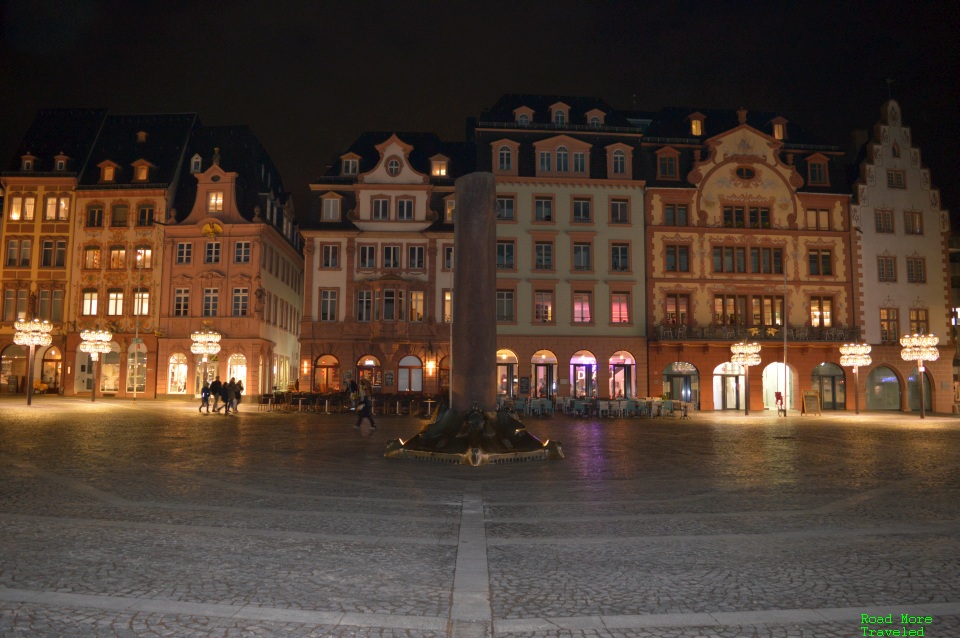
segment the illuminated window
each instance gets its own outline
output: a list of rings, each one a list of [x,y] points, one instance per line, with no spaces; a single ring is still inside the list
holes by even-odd
[[[98,314],[98,292],[95,290],[84,290],[82,293],[82,300],[81,311],[84,316],[94,316]]]
[[[691,119],[691,127],[690,131],[692,136],[701,136],[703,133],[702,123],[703,124],[702,120],[698,119]]]
[[[101,182],[113,182],[115,178],[115,167],[111,166],[102,166],[101,169]]]
[[[134,290],[134,301],[133,314],[139,316],[145,316],[149,314],[150,298],[150,292],[143,290]]]
[[[682,294],[668,294],[665,299],[665,319],[667,324],[679,324],[683,325],[688,323],[689,305],[690,305],[689,296]]]
[[[208,193],[207,212],[210,213],[219,213],[223,211],[223,191],[211,191]]]
[[[910,334],[927,334],[929,331],[929,325],[928,310],[924,308],[911,308],[909,312]]]
[[[630,323],[630,312],[629,293],[623,292],[614,292],[610,294],[611,310],[611,323]]]
[[[443,320],[446,324],[452,322],[452,291],[448,290],[443,290],[443,300],[442,304]]]
[[[66,221],[68,217],[69,199],[65,196],[61,196],[51,195],[46,198],[46,204],[44,214],[44,221]]]
[[[443,160],[434,160],[432,164],[432,175],[435,177],[445,177],[447,174],[447,161]]]
[[[573,323],[592,323],[592,293],[584,291],[575,291],[573,294]]]
[[[147,166],[143,165],[136,167],[135,172],[135,179],[138,181],[147,181],[148,177],[149,170]]]
[[[118,316],[123,314],[123,294],[122,290],[112,289],[108,291],[108,299],[107,316]]]
[[[895,308],[880,308],[879,312],[881,341],[885,343],[897,343],[900,337],[899,318],[899,309]]]
[[[445,208],[444,221],[447,223],[452,223],[454,219],[455,206],[456,204],[454,199],[449,199],[445,201]]]
[[[774,138],[778,140],[783,140],[785,137],[785,125],[782,123],[774,123],[773,130]]]
[[[551,291],[543,291],[542,290],[534,292],[534,320],[537,322],[552,322],[554,319],[553,311],[554,305],[554,293]]]
[[[409,321],[418,322],[422,322],[424,317],[424,291],[410,291],[409,312]]]
[[[98,247],[87,247],[84,251],[84,269],[99,269],[101,266],[101,249]]]
[[[120,246],[114,246],[109,249],[109,263],[108,267],[111,269],[123,269],[125,266],[125,248]]]
[[[830,327],[832,324],[832,297],[818,297],[811,297],[810,303],[811,315],[811,325],[814,327]]]

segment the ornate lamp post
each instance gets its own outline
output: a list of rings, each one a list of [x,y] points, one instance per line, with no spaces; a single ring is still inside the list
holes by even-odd
[[[28,347],[29,351],[28,357],[27,384],[27,405],[31,405],[33,390],[33,373],[35,352],[37,346],[49,346],[52,342],[51,333],[54,325],[45,320],[35,319],[30,320],[18,319],[14,325],[15,331],[14,340],[15,344]]]
[[[852,367],[855,378],[855,414],[859,414],[859,380],[858,373],[859,367],[871,365],[872,361],[872,357],[868,354],[871,352],[871,346],[864,343],[855,343],[851,344],[844,344],[839,347],[841,355],[840,362],[843,367]]]
[[[749,368],[759,364],[761,360],[759,353],[761,349],[760,343],[747,343],[745,340],[731,345],[731,363],[743,366],[745,382],[745,416],[749,416],[749,406],[750,402],[749,393]]]
[[[206,380],[208,375],[207,366],[209,355],[218,354],[221,348],[219,342],[223,336],[208,325],[201,331],[196,331],[191,334],[191,353],[203,356],[203,379]]]
[[[79,346],[80,351],[90,354],[93,367],[92,373],[93,377],[93,381],[91,397],[91,401],[95,402],[96,391],[98,383],[97,372],[97,364],[100,354],[105,354],[110,352],[112,348],[111,343],[113,336],[111,332],[107,330],[95,329],[97,330],[83,330],[80,334],[82,342]]]
[[[901,356],[904,361],[917,361],[918,370],[920,413],[920,418],[925,418],[924,391],[923,380],[925,369],[923,365],[924,361],[936,361],[939,357],[939,352],[936,346],[939,341],[938,337],[932,334],[923,335],[915,334],[911,335],[905,335],[899,340],[902,347]]]

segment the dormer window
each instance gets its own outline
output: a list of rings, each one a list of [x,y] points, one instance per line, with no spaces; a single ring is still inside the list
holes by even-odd
[[[66,164],[65,160],[61,159],[57,159],[59,160],[56,160],[55,169],[56,171],[61,172],[65,170],[66,168]]]
[[[191,173],[198,173],[202,171],[202,157],[198,154],[192,157],[191,162]]]
[[[780,140],[784,139],[784,125],[779,123],[774,125],[774,138]]]
[[[565,126],[566,122],[566,113],[563,109],[559,109],[554,112],[553,117],[553,122],[556,127],[561,127]]]
[[[106,165],[101,167],[101,182],[113,182],[115,179],[115,166]]]
[[[528,126],[530,121],[529,116],[525,114],[520,114],[517,121],[520,126]]]
[[[601,125],[601,121],[599,117],[597,116],[592,116],[589,120],[589,126],[594,127],[598,127]]]
[[[674,180],[678,179],[678,159],[679,153],[674,149],[668,147],[657,152],[657,179],[670,180]]]
[[[437,177],[447,177],[447,160],[436,159],[432,161],[432,176]]]
[[[353,175],[357,175],[358,171],[358,159],[343,159],[342,162],[342,175],[347,176]]]
[[[135,168],[135,177],[136,181],[140,181],[145,182],[148,178],[149,171],[148,167],[144,165],[140,165]]]
[[[807,162],[808,172],[808,183],[812,185],[817,185],[824,186],[829,185],[827,166],[827,160],[825,156],[818,154],[808,158]]]
[[[773,133],[773,137],[778,140],[784,140],[786,137],[786,130],[787,120],[781,117],[778,117],[772,120]]]
[[[145,143],[147,140],[147,132],[140,130],[142,131],[138,131],[136,135],[138,144],[139,143]]]
[[[21,171],[32,171],[34,166],[34,162],[35,158],[32,156],[23,156],[21,163]]]
[[[585,114],[585,118],[588,125],[593,128],[597,128],[605,124],[605,113],[598,109],[592,109]]]
[[[529,126],[533,116],[533,110],[526,106],[522,106],[514,110],[515,120],[519,126],[525,127]]]
[[[386,168],[387,172],[391,177],[395,177],[399,175],[401,170],[401,165],[400,161],[396,158],[391,158],[387,163]]]

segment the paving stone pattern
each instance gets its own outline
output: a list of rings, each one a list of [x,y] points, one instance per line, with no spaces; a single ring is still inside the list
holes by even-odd
[[[387,440],[412,436],[424,422],[411,417],[381,417],[372,439],[355,434],[350,415],[241,412],[238,416],[198,415],[193,402],[85,400],[38,396],[29,408],[21,398],[0,399],[0,636],[372,637],[427,638],[825,637],[861,636],[860,613],[932,615],[924,636],[960,637],[960,418],[895,414],[840,414],[815,417],[698,413],[690,419],[527,419],[532,433],[561,441],[567,459],[474,468],[381,458]]]

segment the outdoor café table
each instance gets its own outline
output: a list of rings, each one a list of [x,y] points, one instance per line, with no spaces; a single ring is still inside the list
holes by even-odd
[[[429,398],[424,400],[426,407],[426,416],[430,416],[432,413],[432,407],[436,402],[433,398]]]

